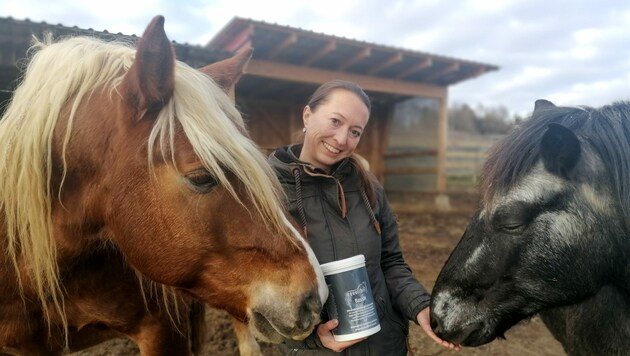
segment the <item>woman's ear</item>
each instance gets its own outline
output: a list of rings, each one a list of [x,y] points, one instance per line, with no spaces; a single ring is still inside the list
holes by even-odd
[[[308,124],[310,117],[312,113],[310,107],[307,105],[306,105],[303,110],[303,122],[305,129],[308,125]]]

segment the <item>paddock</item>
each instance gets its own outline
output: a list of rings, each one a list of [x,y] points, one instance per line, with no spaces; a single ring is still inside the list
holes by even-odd
[[[401,177],[432,176],[428,193],[410,193],[391,188],[390,199],[400,221],[401,242],[406,259],[417,277],[428,289],[432,288],[439,271],[461,236],[474,209],[475,193],[447,190],[447,133],[446,102],[448,98],[448,86],[496,70],[495,66],[377,45],[237,18],[220,33],[245,24],[243,28],[222,45],[218,39],[214,46],[204,47],[175,44],[176,56],[191,65],[228,57],[228,53],[248,44],[258,48],[251,68],[236,88],[236,102],[248,121],[254,139],[266,149],[293,141],[292,134],[301,128],[300,111],[310,93],[320,81],[331,75],[360,82],[375,100],[374,119],[360,151],[370,162],[379,179],[390,185]],[[410,346],[415,355],[564,355],[561,346],[548,332],[538,317],[507,332],[507,341],[499,340],[478,348],[466,348],[457,353],[441,348],[423,335],[418,326],[411,325]],[[16,66],[25,52],[29,34],[51,29],[62,35],[93,34],[108,38],[123,38],[133,41],[136,37],[0,18],[1,34],[0,102],[8,97],[18,71]],[[226,313],[213,310],[207,313],[208,327],[202,355],[237,355],[236,342]],[[403,138],[404,126],[394,126],[394,105],[411,98],[427,98],[431,111],[422,118],[429,121],[426,137],[418,137],[418,131],[407,131],[408,136]],[[135,346],[122,338],[73,355],[99,355],[138,354]],[[304,58],[296,70],[296,64],[278,64],[283,55],[293,58],[301,47],[299,40],[305,38],[307,44],[319,43],[319,50],[310,52],[311,57]],[[452,208],[449,212],[435,210],[435,197],[445,193],[449,195]],[[427,167],[386,163],[401,159],[428,158]],[[280,355],[275,346],[263,344],[265,355]],[[408,151],[404,140],[425,142]],[[259,35],[265,31],[276,34],[265,42]],[[281,102],[273,102],[274,97],[288,98]]]

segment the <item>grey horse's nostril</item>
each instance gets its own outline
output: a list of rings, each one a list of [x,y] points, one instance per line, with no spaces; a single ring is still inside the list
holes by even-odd
[[[435,334],[439,336],[443,332],[443,328],[441,323],[439,319],[432,315],[431,316],[430,321],[430,325]]]
[[[303,329],[311,327],[316,315],[319,315],[322,307],[319,297],[318,293],[315,291],[306,295],[302,302],[300,307],[299,318],[298,326]]]

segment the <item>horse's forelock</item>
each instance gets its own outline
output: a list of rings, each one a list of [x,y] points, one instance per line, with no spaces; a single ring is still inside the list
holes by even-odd
[[[228,179],[224,170],[231,172],[242,184],[254,205],[254,210],[258,212],[269,226],[281,234],[287,234],[288,230],[282,215],[281,188],[273,171],[259,148],[253,141],[243,134],[244,128],[243,119],[231,100],[216,83],[204,74],[178,61],[175,72],[175,90],[173,99],[160,113],[150,136],[149,147],[159,146],[161,152],[174,152],[174,127],[179,123],[195,152],[208,170],[232,195],[235,199],[240,200],[232,184]],[[149,162],[153,161],[154,151],[150,150]]]
[[[480,190],[483,207],[488,211],[496,194],[506,191],[531,171],[540,159],[539,144],[550,123],[558,123],[570,129],[580,137],[583,144],[588,144],[600,158],[609,177],[626,217],[630,219],[630,141],[630,102],[619,102],[596,109],[585,107],[556,107],[536,113],[514,130],[490,150],[481,175]]]

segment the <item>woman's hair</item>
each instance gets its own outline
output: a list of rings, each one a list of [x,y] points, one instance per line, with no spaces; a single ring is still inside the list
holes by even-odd
[[[377,197],[375,189],[377,183],[376,178],[369,170],[369,164],[366,159],[359,155],[354,152],[348,159],[350,163],[354,168],[357,172],[359,176],[361,184],[365,192],[369,202],[369,204],[373,209],[376,205],[377,201]]]
[[[342,80],[331,80],[318,87],[311,97],[307,105],[310,107],[311,111],[316,111],[318,106],[326,102],[333,91],[337,89],[341,89],[349,91],[353,93],[364,103],[368,110],[368,112],[371,111],[371,101],[367,95],[360,86],[353,82]]]

